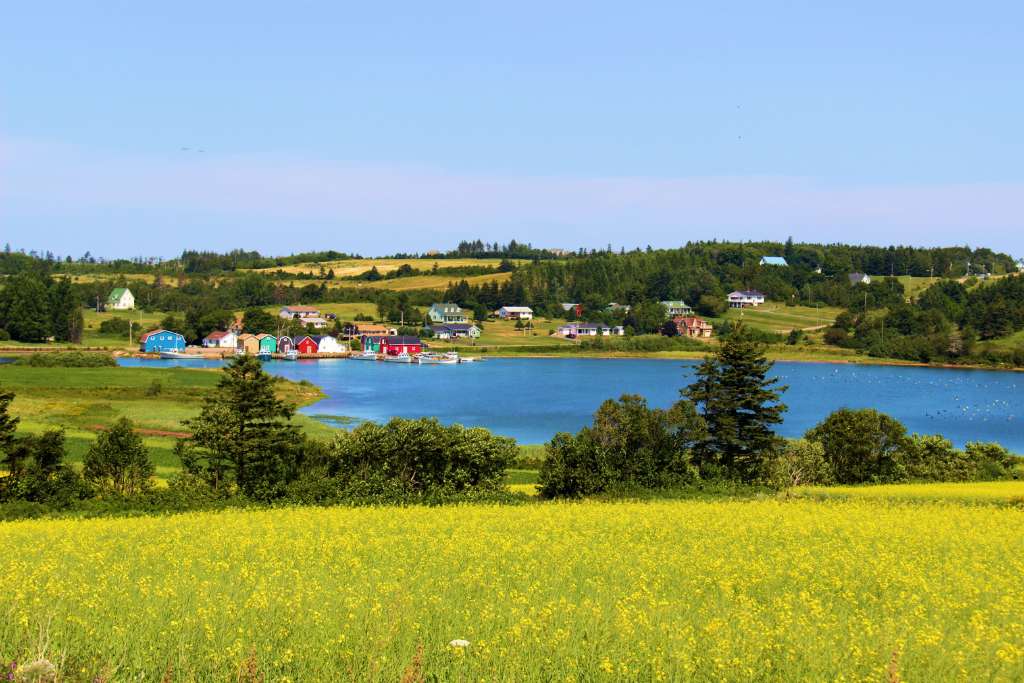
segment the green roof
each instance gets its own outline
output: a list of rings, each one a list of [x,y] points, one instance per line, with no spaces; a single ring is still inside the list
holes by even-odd
[[[121,287],[119,288],[114,288],[108,298],[108,303],[114,303],[120,300],[120,299],[127,290],[127,288]]]

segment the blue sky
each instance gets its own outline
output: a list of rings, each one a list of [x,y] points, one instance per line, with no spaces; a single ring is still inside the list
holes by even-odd
[[[546,246],[673,246],[692,239],[783,239],[883,243],[987,245],[1024,256],[1024,7],[1018,3],[783,3],[439,3],[160,3],[12,3],[0,23],[0,238],[19,247],[117,256],[178,254],[183,248],[250,248],[273,254],[327,248],[372,254],[451,247],[460,239],[523,240]]]

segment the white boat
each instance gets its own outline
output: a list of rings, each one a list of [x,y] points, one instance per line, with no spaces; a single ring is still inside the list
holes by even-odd
[[[284,360],[289,361],[296,361],[298,358],[298,351],[292,349],[284,353]]]
[[[183,352],[173,351],[161,351],[159,355],[161,359],[184,360],[202,360],[203,356],[199,354],[191,354]]]
[[[415,358],[416,362],[420,364],[454,364],[458,362],[458,356],[452,357],[451,354],[444,354],[428,353],[430,352],[418,354]]]
[[[457,361],[461,363],[465,363],[478,362],[484,360],[478,357],[459,357]]]
[[[407,353],[405,352],[395,355],[384,355],[382,359],[386,362],[405,363],[413,363],[413,357]]]
[[[358,353],[350,355],[349,358],[356,360],[378,360],[378,354],[375,352],[369,350],[365,350]]]

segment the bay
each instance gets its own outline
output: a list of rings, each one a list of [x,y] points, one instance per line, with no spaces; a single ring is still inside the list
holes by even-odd
[[[587,424],[602,401],[628,393],[643,395],[652,406],[666,407],[679,398],[679,390],[691,381],[697,361],[636,359],[548,358],[491,358],[483,362],[455,365],[411,365],[334,359],[266,362],[266,371],[294,380],[307,380],[321,387],[328,397],[301,411],[337,425],[333,418],[384,421],[392,417],[435,417],[443,422],[484,427],[527,444],[543,443],[560,431],[575,431]],[[789,387],[783,399],[789,408],[778,433],[796,438],[839,407],[875,408],[901,421],[910,432],[944,435],[960,447],[969,441],[996,441],[1015,452],[1024,452],[1024,373],[937,368],[778,362],[772,373]],[[124,366],[217,367],[222,362],[121,359]]]

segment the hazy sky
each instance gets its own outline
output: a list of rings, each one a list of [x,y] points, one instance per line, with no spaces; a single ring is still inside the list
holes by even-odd
[[[460,239],[521,240],[544,246],[674,246],[692,239],[785,239],[881,243],[986,245],[1024,256],[1024,5],[1018,2],[690,3],[674,2],[343,3],[339,2],[6,3],[0,15],[0,242],[64,254],[175,255],[185,248],[250,248],[274,254],[328,247],[372,254],[451,247]]]

